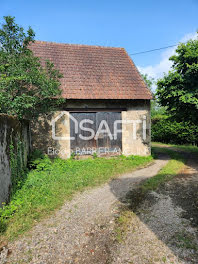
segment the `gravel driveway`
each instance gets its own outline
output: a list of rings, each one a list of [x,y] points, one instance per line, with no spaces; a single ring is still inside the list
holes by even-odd
[[[129,190],[133,189],[141,181],[146,178],[154,176],[167,162],[167,156],[162,156],[152,164],[146,167],[121,176],[102,186],[89,190],[75,196],[72,201],[66,202],[62,208],[54,213],[54,215],[38,224],[27,234],[18,240],[9,244],[2,253],[0,263],[31,263],[36,264],[65,263],[108,263],[110,246],[114,244],[110,234],[114,227],[114,220],[117,213],[118,206]],[[11,251],[9,258],[6,254]]]
[[[186,158],[186,165],[182,171],[170,181],[163,184],[154,192],[149,192],[139,204],[136,204],[135,209],[131,204],[130,209],[131,217],[128,224],[129,227],[125,235],[125,239],[124,243],[117,244],[115,249],[112,251],[113,259],[112,264],[122,264],[126,263],[141,264],[198,264],[198,187],[198,155],[191,153],[187,153],[180,151]]]

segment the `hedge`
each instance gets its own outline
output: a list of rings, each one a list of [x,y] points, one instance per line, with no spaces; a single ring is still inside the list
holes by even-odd
[[[177,122],[166,116],[161,116],[153,118],[152,123],[152,141],[167,143],[174,144],[189,144],[198,145],[198,125],[196,125],[190,122]]]

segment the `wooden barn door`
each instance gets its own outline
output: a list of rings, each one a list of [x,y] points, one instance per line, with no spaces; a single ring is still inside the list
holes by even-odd
[[[82,130],[79,126],[80,122],[83,120],[89,119],[89,120],[93,121],[93,124],[88,123],[88,122],[83,124],[83,127],[90,128],[92,128],[95,132],[96,130],[96,113],[92,113],[86,112],[88,113],[70,113],[70,115],[76,119],[78,123],[78,132],[76,135],[75,130],[75,125],[74,121],[70,119],[70,136],[72,139],[72,137],[76,139],[72,140],[71,138],[71,150],[75,152],[80,149],[80,150],[84,149],[93,148],[97,148],[97,143],[95,139],[93,138],[89,140],[84,140],[79,137],[80,134],[85,137],[89,137],[90,136],[90,132]]]
[[[86,150],[95,149],[102,154],[104,151],[108,150],[113,152],[116,149],[122,150],[122,133],[117,133],[117,139],[114,139],[114,123],[117,120],[121,120],[121,112],[82,112],[84,113],[78,112],[74,112],[69,114],[76,119],[78,123],[78,133],[75,133],[75,126],[74,121],[70,119],[70,136],[74,138],[74,140],[71,140],[71,150],[76,153],[80,150]],[[105,132],[99,133],[97,139],[95,137],[89,140],[85,140],[79,137],[80,133],[83,136],[87,137],[91,135],[91,132],[82,130],[79,126],[80,121],[88,119],[93,121],[93,125],[86,121],[82,126],[86,128],[93,128],[95,136],[97,132],[102,121],[106,121],[107,124],[113,137],[112,140],[109,135]],[[121,123],[116,126],[121,130]],[[105,126],[102,126],[102,129],[105,129]],[[88,152],[83,154],[92,154]]]
[[[108,133],[100,133],[97,142],[97,148],[100,149],[101,153],[103,151],[105,151],[105,149],[109,149],[110,152],[115,150],[116,148],[121,150],[122,148],[122,134],[120,133],[117,134],[117,138],[118,139],[114,140],[114,122],[117,120],[121,120],[121,113],[119,112],[97,112],[96,115],[96,131],[98,131],[99,126],[104,119],[108,125],[109,128],[112,136],[113,136],[113,139],[110,138],[108,134]],[[121,124],[120,125],[119,123],[118,128],[121,129]]]

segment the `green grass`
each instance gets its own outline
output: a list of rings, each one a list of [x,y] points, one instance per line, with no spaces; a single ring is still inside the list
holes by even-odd
[[[184,150],[186,152],[194,153],[198,154],[198,147],[190,145],[172,145],[173,148],[177,148],[181,150]]]
[[[150,178],[143,182],[141,186],[140,186],[143,193],[149,191],[157,189],[159,185],[170,180],[178,174],[181,169],[185,166],[185,162],[184,158],[181,153],[177,152],[172,149],[160,147],[161,146],[157,146],[152,148],[152,150],[155,157],[157,154],[158,153],[163,153],[167,154],[170,158],[170,159],[166,165],[158,172],[158,174],[151,178]]]
[[[54,210],[60,207],[66,199],[71,199],[74,193],[78,191],[82,191],[86,188],[96,186],[104,183],[108,181],[112,178],[121,174],[132,170],[140,166],[148,164],[152,161],[152,157],[143,157],[135,156],[125,157],[122,156],[118,157],[106,159],[104,158],[100,158],[81,160],[75,160],[71,159],[67,160],[55,159],[52,161],[47,157],[34,161],[35,168],[29,172],[23,185],[13,196],[10,203],[0,210],[0,227],[1,239],[13,239],[27,231],[40,220],[50,214]]]
[[[154,147],[161,146],[178,149],[183,150],[186,152],[197,153],[198,153],[198,148],[197,146],[189,145],[178,145],[166,144],[158,142],[153,142],[152,145]]]
[[[134,216],[137,216],[134,213],[128,210],[123,210],[119,217],[116,219],[115,224],[114,230],[115,236],[116,241],[120,243],[124,241],[125,237],[130,226],[130,224]]]
[[[177,240],[176,244],[177,244],[178,247],[194,250],[197,250],[198,248],[198,247],[194,238],[192,234],[190,233],[184,232],[182,233],[183,232],[175,234],[174,235]]]

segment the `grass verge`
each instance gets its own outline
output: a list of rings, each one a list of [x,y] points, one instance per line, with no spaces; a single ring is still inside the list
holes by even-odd
[[[71,159],[67,160],[55,159],[52,161],[46,156],[42,158],[36,159],[33,163],[34,169],[29,172],[23,185],[13,196],[9,204],[0,209],[0,240],[6,239],[11,240],[22,234],[28,230],[40,220],[50,214],[54,210],[58,208],[63,204],[65,200],[70,199],[75,192],[84,190],[85,188],[99,185],[122,173],[130,171],[136,168],[147,164],[152,161],[152,156],[144,157],[134,156],[126,157],[122,156],[108,159],[100,158],[81,160],[75,160]]]
[[[179,173],[179,172],[185,165],[185,160],[181,153],[178,152],[174,150],[168,148],[164,148],[157,146],[159,147],[153,147],[152,150],[154,154],[154,156],[159,154],[157,153],[163,153],[167,154],[170,158],[170,159],[166,165],[158,172],[158,174],[153,177],[146,180],[140,185],[141,192],[145,193],[145,192],[154,190],[158,188],[160,184],[161,184],[170,180]]]
[[[197,146],[189,145],[177,145],[167,144],[156,142],[152,142],[152,146],[155,147],[164,147],[168,148],[167,147],[176,149],[185,151],[185,152],[198,154],[198,148]]]

